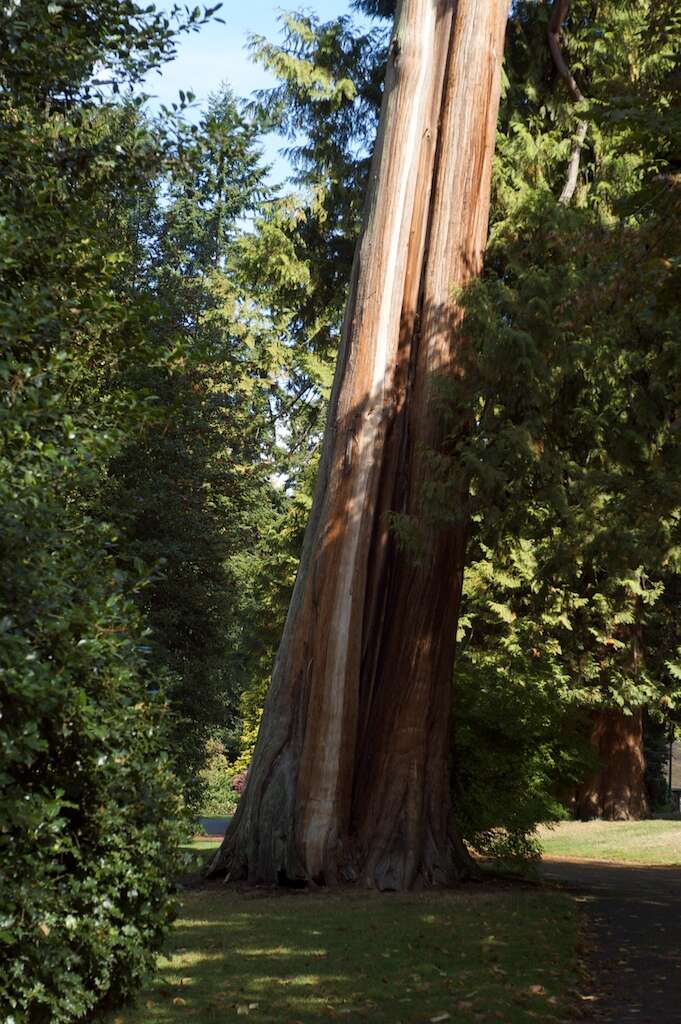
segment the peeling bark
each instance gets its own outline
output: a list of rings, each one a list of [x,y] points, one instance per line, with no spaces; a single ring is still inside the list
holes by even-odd
[[[408,513],[423,525],[422,488],[426,475],[422,450],[442,446],[442,428],[430,401],[433,374],[457,374],[461,365],[460,309],[451,296],[480,270],[487,233],[491,170],[500,92],[500,73],[508,0],[403,0],[398,6],[362,238],[358,247],[311,518],[246,790],[210,872],[256,882],[312,881],[330,885],[352,880],[369,887],[404,889],[419,884],[451,884],[469,869],[469,860],[452,822],[448,759],[451,680],[466,541],[466,522],[443,529],[424,528],[427,542],[418,561],[400,549],[389,527],[389,513]],[[461,512],[465,509],[465,485],[461,485]]]
[[[645,780],[645,760],[643,750],[643,713],[642,708],[628,716],[616,709],[603,709],[593,713],[591,741],[602,764],[598,772],[579,789],[576,804],[576,815],[583,820],[598,818],[609,820],[639,820],[649,815],[649,805]]]

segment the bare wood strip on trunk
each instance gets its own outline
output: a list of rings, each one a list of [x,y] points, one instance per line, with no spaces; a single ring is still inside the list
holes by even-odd
[[[577,132],[574,139],[565,183],[559,199],[560,205],[569,205],[575,193],[578,181],[581,161],[581,153],[586,139],[588,128],[588,123],[583,120],[579,122]]]

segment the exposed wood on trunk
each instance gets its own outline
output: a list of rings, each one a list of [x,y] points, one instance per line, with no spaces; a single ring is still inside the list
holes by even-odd
[[[577,104],[582,101],[584,97],[564,58],[561,46],[561,38],[562,26],[570,9],[570,0],[555,0],[548,27],[548,42],[554,63],[560,75],[566,83],[571,96]],[[586,139],[589,124],[584,120],[580,120],[573,142],[565,184],[558,201],[564,205],[569,205],[574,195],[578,180],[581,158],[581,152]]]
[[[569,205],[575,193],[578,181],[581,159],[581,152],[586,138],[588,127],[588,123],[583,120],[579,122],[577,132],[573,141],[566,179],[563,189],[559,198],[559,203],[563,205]]]
[[[298,576],[273,676],[246,791],[211,871],[254,881],[314,880],[328,884],[354,879],[368,886],[401,889],[420,883],[451,883],[467,870],[468,859],[452,825],[448,767],[451,678],[465,548],[465,523],[429,533],[419,562],[399,549],[387,523],[389,512],[406,512],[423,521],[424,446],[439,447],[442,430],[429,400],[433,373],[456,373],[460,365],[460,313],[453,292],[480,271],[487,232],[491,168],[499,100],[501,60],[509,0],[402,0],[397,12],[362,238],[357,252],[317,486]]]
[[[595,775],[582,786],[577,795],[576,810],[577,817],[587,820],[598,818],[609,820],[638,820],[646,817],[650,811],[645,781],[645,760],[643,750],[643,713],[641,709],[628,716],[618,709],[602,709],[593,713],[591,741],[602,765]]]

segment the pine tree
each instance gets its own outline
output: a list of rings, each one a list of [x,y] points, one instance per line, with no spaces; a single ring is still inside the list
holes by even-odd
[[[193,803],[200,799],[200,770],[211,734],[228,740],[235,724],[241,679],[239,660],[243,583],[236,560],[276,512],[277,499],[269,480],[273,440],[269,404],[276,369],[267,352],[268,330],[262,312],[243,283],[239,267],[240,221],[256,210],[265,193],[257,143],[258,126],[246,120],[229,91],[213,98],[198,127],[183,127],[177,144],[181,158],[160,181],[152,183],[146,204],[140,199],[131,213],[131,229],[141,241],[136,289],[151,296],[159,313],[150,324],[149,341],[159,352],[172,351],[172,358],[133,369],[130,382],[138,392],[153,395],[155,412],[114,464],[113,506],[125,538],[124,554],[156,567],[153,581],[139,594],[139,602],[150,628],[149,649],[158,670],[170,673],[169,695],[173,717],[173,761],[184,782],[185,796]]]

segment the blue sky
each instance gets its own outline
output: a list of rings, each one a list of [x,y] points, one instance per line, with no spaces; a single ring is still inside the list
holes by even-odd
[[[350,0],[310,0],[299,3],[294,0],[282,0],[278,3],[268,0],[225,0],[219,14],[226,24],[212,23],[199,32],[188,35],[181,40],[177,60],[165,67],[161,76],[152,75],[147,87],[163,104],[176,100],[179,89],[193,91],[201,103],[224,81],[229,82],[235,93],[246,97],[255,89],[270,84],[270,80],[263,70],[252,63],[245,48],[249,33],[259,33],[275,40],[278,32],[277,18],[281,11],[303,9],[327,19],[350,11]],[[159,9],[172,7],[172,2],[156,2]],[[203,0],[206,5],[211,0]]]
[[[249,34],[254,33],[276,40],[280,27],[277,19],[283,10],[303,10],[327,19],[350,12],[350,0],[297,0],[224,0],[222,8],[218,13],[226,24],[211,23],[198,32],[183,36],[179,44],[177,59],[163,68],[161,75],[153,73],[147,81],[146,90],[155,97],[154,103],[169,104],[177,100],[179,89],[196,94],[196,115],[207,99],[225,81],[238,96],[247,97],[255,90],[272,84],[273,80],[262,68],[252,62],[246,47]],[[288,164],[277,154],[282,142],[275,137],[265,141],[265,159],[272,167],[271,180],[280,181],[288,175]],[[159,9],[168,9],[173,6],[172,0],[157,0],[156,5]],[[201,0],[203,6],[212,6],[218,0]],[[352,11],[358,21],[361,17]]]

